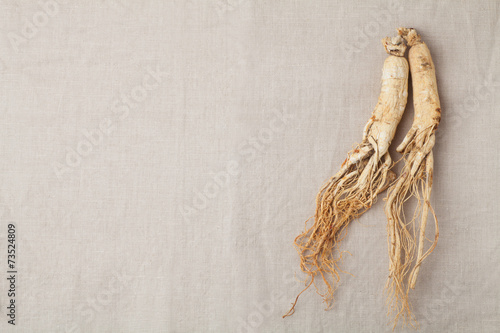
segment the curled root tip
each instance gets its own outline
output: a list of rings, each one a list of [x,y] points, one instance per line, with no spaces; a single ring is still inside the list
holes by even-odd
[[[292,307],[286,314],[282,316],[283,319],[294,314],[295,310],[294,308],[295,304],[293,303],[292,302]]]
[[[282,317],[283,319],[294,314],[295,312],[295,307],[301,294],[305,291],[310,287],[314,280],[314,278],[312,278],[309,284],[296,296],[295,300],[292,304],[292,306],[288,312],[284,315]]]

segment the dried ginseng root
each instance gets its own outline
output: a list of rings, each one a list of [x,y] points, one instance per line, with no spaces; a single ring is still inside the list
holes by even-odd
[[[299,296],[313,284],[326,303],[328,310],[333,304],[335,290],[340,280],[339,273],[339,263],[342,259],[342,253],[338,252],[339,245],[345,236],[348,224],[369,209],[375,201],[377,194],[385,190],[391,181],[395,181],[395,175],[391,170],[392,162],[388,149],[406,106],[409,70],[408,62],[404,57],[406,46],[402,38],[398,36],[393,38],[385,38],[382,42],[389,56],[385,59],[382,76],[382,87],[378,102],[364,130],[362,142],[354,149],[350,151],[339,172],[330,179],[320,190],[316,199],[316,210],[312,227],[308,228],[294,240],[301,260],[301,270],[308,275],[305,288],[297,297],[291,308],[284,317],[293,314]],[[327,289],[323,292],[315,279],[319,277],[324,283]]]
[[[394,319],[394,329],[401,318],[405,325],[417,326],[408,298],[410,289],[414,289],[419,270],[423,261],[434,249],[437,243],[439,234],[438,222],[430,203],[430,199],[433,177],[433,155],[432,150],[435,143],[435,132],[440,122],[441,112],[436,80],[435,69],[428,47],[414,29],[399,28],[398,32],[406,41],[409,47],[409,61],[411,74],[415,114],[412,127],[396,151],[404,153],[405,164],[401,173],[396,182],[389,188],[385,210],[388,221],[388,239],[390,263],[389,268],[389,277],[387,285],[389,310],[388,315]],[[424,253],[426,227],[429,211],[433,215],[435,227],[435,235],[428,250]],[[419,202],[410,222],[406,220],[403,209],[405,202],[414,196]]]

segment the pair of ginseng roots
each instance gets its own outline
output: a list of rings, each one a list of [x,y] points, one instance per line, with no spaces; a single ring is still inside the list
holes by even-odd
[[[439,233],[437,220],[430,203],[433,175],[433,148],[435,141],[435,132],[440,122],[441,112],[434,65],[428,47],[414,29],[399,28],[397,37],[383,39],[382,42],[388,55],[383,67],[381,92],[376,107],[364,129],[362,142],[349,152],[339,171],[323,185],[316,197],[316,208],[313,225],[309,227],[294,240],[301,260],[300,269],[307,274],[306,287],[297,297],[290,310],[284,317],[294,314],[298,297],[313,284],[330,309],[333,304],[335,291],[340,279],[342,254],[338,247],[346,234],[348,225],[372,206],[378,194],[388,188],[385,209],[387,220],[389,263],[389,275],[386,287],[388,308],[388,315],[392,317],[394,326],[402,319],[404,324],[417,325],[409,300],[409,291],[414,288],[422,262],[435,248]],[[399,176],[392,171],[393,163],[388,150],[407,104],[409,71],[411,72],[414,106],[414,118],[412,127],[396,150],[403,154],[404,166]],[[433,216],[435,227],[435,236],[425,253],[427,220],[430,212]],[[412,197],[417,198],[418,204],[412,217],[408,219],[403,212],[404,204]],[[408,61],[403,57],[408,46]],[[323,282],[324,288],[317,283],[317,279]]]

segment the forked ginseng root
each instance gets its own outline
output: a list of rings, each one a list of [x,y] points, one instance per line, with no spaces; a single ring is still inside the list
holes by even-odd
[[[297,297],[290,310],[284,317],[293,314],[299,295],[313,284],[327,304],[327,309],[333,305],[334,293],[340,278],[339,262],[342,258],[342,254],[338,252],[339,245],[345,236],[348,224],[371,207],[378,193],[382,192],[395,178],[395,174],[391,171],[392,162],[388,149],[406,106],[408,91],[409,66],[404,56],[406,46],[401,36],[385,38],[382,42],[389,55],[384,62],[381,91],[378,102],[364,130],[362,142],[350,152],[339,170],[320,190],[316,199],[316,211],[314,217],[314,224],[295,239],[295,244],[301,259],[301,270],[309,276],[305,288]],[[320,291],[321,287],[315,282],[318,276],[327,288],[324,292]]]
[[[415,288],[416,281],[422,262],[435,248],[439,235],[438,222],[430,203],[430,199],[433,177],[433,155],[432,150],[435,143],[435,132],[439,124],[441,116],[441,111],[434,66],[428,47],[414,29],[399,28],[399,33],[407,42],[409,48],[409,60],[412,82],[414,105],[414,118],[412,126],[402,143],[398,146],[397,151],[404,154],[405,164],[401,173],[396,182],[389,188],[385,209],[388,221],[389,264],[389,279],[387,285],[389,311],[388,315],[393,316],[395,328],[401,318],[405,323],[415,326],[416,322],[408,298],[410,289]],[[429,249],[424,253],[426,227],[429,211],[433,214],[435,225],[435,236]],[[403,209],[405,202],[412,197],[416,197],[418,201],[418,206],[410,222],[406,220]],[[420,222],[419,227],[414,226],[418,219]]]

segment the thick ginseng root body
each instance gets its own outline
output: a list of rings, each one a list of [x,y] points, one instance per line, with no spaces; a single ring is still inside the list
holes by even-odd
[[[401,173],[396,182],[389,188],[385,209],[388,221],[389,264],[388,297],[389,315],[394,315],[394,328],[401,316],[406,324],[414,325],[415,321],[408,298],[410,289],[414,288],[422,261],[432,252],[437,243],[439,233],[437,220],[430,204],[433,176],[433,155],[432,151],[435,141],[435,132],[440,122],[441,112],[436,80],[434,64],[427,46],[421,39],[414,29],[399,28],[399,32],[405,39],[410,47],[409,54],[409,60],[412,79],[414,106],[415,111],[413,124],[403,141],[396,150],[404,154],[405,164]],[[433,215],[435,223],[435,237],[429,249],[424,253],[426,234],[425,234],[429,212]],[[403,209],[404,204],[412,195],[418,199],[418,206],[410,221],[406,221]],[[418,226],[414,225],[419,221]]]
[[[393,163],[387,150],[393,138],[398,124],[406,107],[407,97],[409,66],[403,55],[406,48],[402,37],[396,37],[392,39],[386,38],[383,43],[389,55],[384,63],[382,78],[382,87],[378,102],[364,130],[362,142],[357,147],[351,151],[339,170],[320,190],[316,199],[316,211],[314,217],[314,224],[295,239],[295,245],[301,258],[301,270],[307,274],[309,279],[304,290],[314,283],[316,289],[330,308],[333,303],[333,295],[339,281],[339,262],[342,258],[342,254],[338,252],[339,245],[345,235],[348,224],[372,206],[378,193],[382,191],[396,178],[390,169]],[[321,288],[315,280],[318,276],[327,289]],[[293,314],[298,297],[289,312],[285,316]]]

